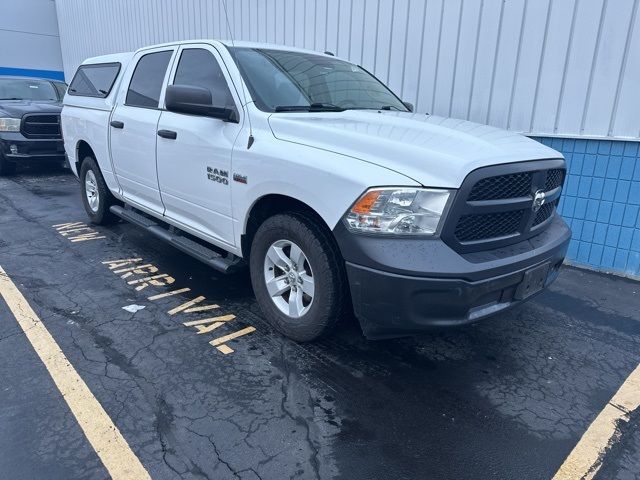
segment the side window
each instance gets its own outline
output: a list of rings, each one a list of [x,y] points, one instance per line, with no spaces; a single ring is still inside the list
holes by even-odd
[[[235,109],[235,104],[228,85],[223,73],[217,61],[211,52],[207,50],[195,48],[193,49],[186,49],[182,52],[175,75],[174,85],[185,85],[201,87],[209,89],[212,95],[212,106],[223,108]]]
[[[107,63],[103,64],[80,65],[68,89],[70,95],[99,97],[104,98],[109,94],[117,77],[120,70],[120,63]],[[59,91],[58,83],[54,84]]]
[[[159,52],[150,53],[141,57],[137,64],[129,85],[126,97],[125,104],[131,106],[135,106],[151,108],[157,108],[167,67],[172,55],[172,50]]]

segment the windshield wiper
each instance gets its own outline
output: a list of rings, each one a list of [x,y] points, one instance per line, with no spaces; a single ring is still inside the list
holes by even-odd
[[[0,100],[22,100],[21,98],[15,97],[9,97],[5,98],[0,98]]]
[[[384,105],[380,107],[353,107],[345,108],[345,110],[383,110],[388,111],[390,110],[405,111],[393,105]]]
[[[323,111],[332,112],[341,112],[346,109],[332,104],[318,103],[313,103],[309,105],[283,105],[275,107],[275,112],[292,112],[296,111],[309,112],[319,112]]]

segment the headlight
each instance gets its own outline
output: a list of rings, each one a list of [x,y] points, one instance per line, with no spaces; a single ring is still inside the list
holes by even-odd
[[[7,132],[16,132],[20,131],[20,126],[21,120],[14,118],[0,118],[0,131]]]
[[[370,233],[391,234],[432,235],[436,233],[451,191],[442,189],[398,188],[391,187],[387,188],[374,188],[369,190],[357,200],[345,217],[345,221],[351,230]]]

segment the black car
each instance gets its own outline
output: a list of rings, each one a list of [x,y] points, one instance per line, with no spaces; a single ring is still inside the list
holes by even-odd
[[[14,172],[17,164],[38,163],[50,163],[63,165],[66,160],[61,130],[60,117],[62,102],[67,86],[62,81],[24,77],[2,76],[0,80],[0,176]]]

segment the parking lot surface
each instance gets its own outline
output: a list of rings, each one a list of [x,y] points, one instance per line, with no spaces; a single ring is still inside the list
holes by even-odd
[[[267,326],[254,300],[247,271],[225,277],[124,222],[107,227],[87,226],[76,179],[64,171],[35,170],[0,179],[0,263],[152,478],[278,479],[293,478],[397,479],[452,478],[551,478],[610,399],[640,362],[640,283],[566,266],[553,287],[517,309],[469,327],[432,332],[418,337],[374,342],[364,339],[354,318],[344,318],[334,336],[313,344],[295,344]],[[110,476],[5,301],[0,301],[0,478],[98,479]],[[640,478],[640,411],[634,411],[620,429],[603,458],[596,478]]]

